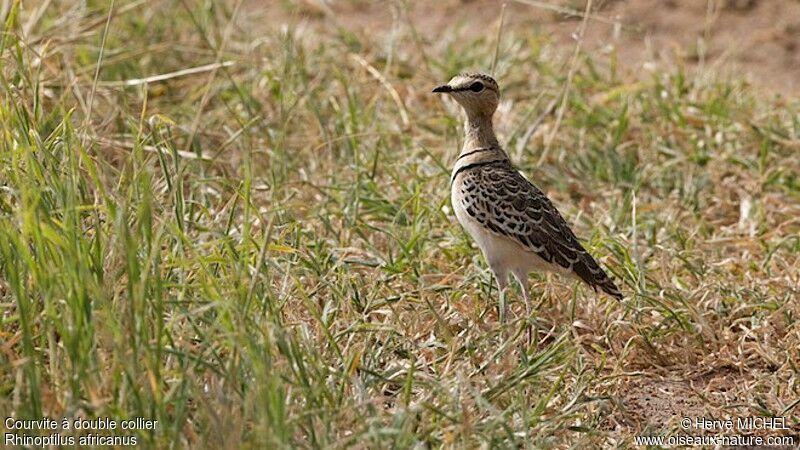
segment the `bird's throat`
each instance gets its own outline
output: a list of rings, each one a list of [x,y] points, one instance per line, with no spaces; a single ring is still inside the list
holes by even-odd
[[[481,114],[468,115],[465,124],[465,134],[464,151],[469,151],[470,149],[486,147],[499,147],[499,143],[493,130],[492,119],[491,115]]]

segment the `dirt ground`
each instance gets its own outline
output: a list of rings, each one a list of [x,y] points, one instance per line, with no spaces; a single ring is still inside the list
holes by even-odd
[[[622,68],[632,74],[641,73],[648,63],[681,61],[690,68],[708,71],[725,76],[742,76],[755,86],[771,93],[792,96],[800,95],[800,0],[594,0],[594,17],[588,24],[583,46],[588,51],[616,51]],[[253,0],[247,6],[253,14],[263,13],[273,25],[284,23],[330,24],[357,33],[389,33],[396,18],[407,19],[421,35],[430,38],[452,25],[462,24],[467,33],[494,36],[503,3],[507,3],[505,25],[516,30],[527,28],[550,35],[553,43],[568,57],[575,44],[574,36],[581,19],[565,11],[583,11],[586,0],[442,0],[436,3],[412,0],[399,7],[397,3],[360,0],[300,0],[294,4]]]

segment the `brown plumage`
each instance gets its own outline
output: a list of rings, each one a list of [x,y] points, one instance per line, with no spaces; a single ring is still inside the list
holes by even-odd
[[[545,262],[559,266],[558,272],[574,275],[594,288],[598,288],[621,300],[623,295],[591,255],[586,251],[561,215],[544,193],[522,176],[507,158],[470,167],[463,166],[459,176],[461,206],[466,210],[467,214],[493,233],[516,241],[527,251],[534,253]]]

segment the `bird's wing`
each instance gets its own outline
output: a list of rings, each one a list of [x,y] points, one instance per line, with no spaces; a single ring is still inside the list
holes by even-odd
[[[463,172],[460,187],[463,191],[461,197],[464,209],[473,218],[493,233],[511,238],[528,251],[533,252],[546,262],[556,265],[574,274],[594,288],[599,288],[617,298],[622,298],[622,294],[595,260],[582,246],[564,219],[545,194],[525,178],[506,160],[484,165]]]

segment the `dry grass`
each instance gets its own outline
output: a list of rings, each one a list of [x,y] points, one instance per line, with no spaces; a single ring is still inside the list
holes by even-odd
[[[536,130],[530,126],[563,92],[569,55],[554,53],[546,38],[516,29],[503,34],[496,74],[505,94],[495,122],[514,160],[556,203],[588,247],[618,279],[628,297],[621,304],[560,278],[536,276],[535,343],[525,346],[523,306],[512,294],[513,324],[499,328],[490,272],[449,211],[449,172],[461,134],[457,107],[428,94],[432,85],[464,69],[490,67],[494,53],[493,37],[459,39],[463,30],[452,28],[434,43],[416,33],[399,8],[391,37],[354,34],[332,26],[265,27],[257,11],[231,2],[165,1],[76,4],[56,1],[34,5],[0,2],[4,25],[0,49],[0,263],[2,282],[0,409],[15,417],[144,417],[159,420],[159,429],[139,435],[146,447],[171,447],[632,447],[631,435],[643,432],[672,433],[683,416],[785,415],[798,442],[800,275],[800,118],[797,101],[756,98],[746,85],[672,67],[635,82],[621,77],[608,57],[579,53],[558,132],[544,158],[540,151],[557,118],[546,114]]]

